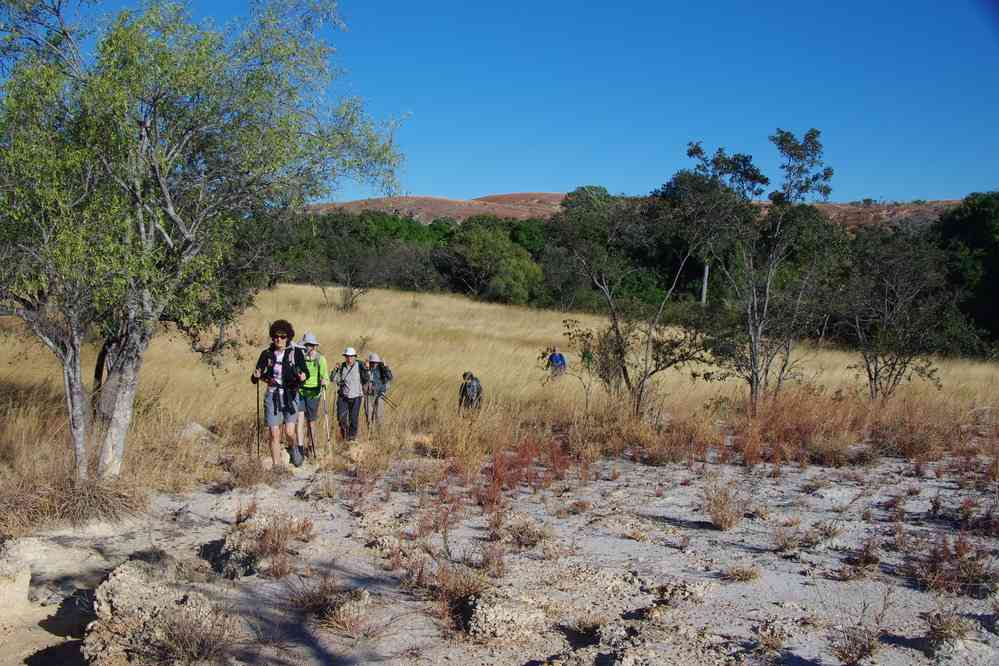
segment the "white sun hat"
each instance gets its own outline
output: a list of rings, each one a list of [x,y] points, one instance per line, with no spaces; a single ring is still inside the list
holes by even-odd
[[[310,332],[307,332],[303,335],[302,342],[303,345],[314,345],[319,346],[319,343],[315,335]]]
[[[343,356],[352,356],[356,357],[356,350],[352,347],[347,346],[343,353]]]
[[[368,359],[369,362],[373,362],[380,363],[382,362],[380,356],[376,353],[373,352],[369,354]]]

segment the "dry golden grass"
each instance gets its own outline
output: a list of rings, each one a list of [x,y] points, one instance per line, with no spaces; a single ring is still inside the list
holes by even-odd
[[[418,455],[442,460],[442,474],[456,473],[473,482],[498,451],[520,450],[519,482],[542,485],[563,477],[577,460],[582,468],[601,456],[625,454],[650,463],[691,462],[717,452],[723,461],[845,465],[856,462],[856,443],[866,441],[871,450],[902,454],[924,463],[965,444],[962,425],[980,419],[981,407],[994,407],[999,388],[997,365],[967,361],[941,362],[942,393],[924,384],[907,385],[885,408],[872,409],[857,393],[856,356],[847,352],[809,349],[804,367],[808,389],[790,389],[752,421],[745,416],[743,386],[733,380],[723,383],[693,383],[686,371],[662,374],[650,412],[661,417],[657,423],[631,423],[610,399],[595,390],[592,419],[582,420],[583,391],[572,376],[545,385],[546,374],[537,361],[539,350],[562,342],[563,313],[475,302],[460,296],[373,291],[362,299],[357,311],[345,315],[327,306],[319,289],[287,284],[261,294],[239,323],[239,352],[214,371],[192,354],[180,336],[167,331],[156,337],[142,369],[139,401],[124,465],[130,482],[148,490],[181,491],[203,482],[239,485],[271,481],[245,466],[246,451],[255,455],[255,387],[248,382],[249,371],[266,339],[268,323],[282,317],[293,322],[299,339],[306,330],[316,334],[331,365],[339,361],[343,346],[352,345],[362,353],[379,352],[395,373],[386,425],[377,432],[362,433],[362,448],[348,459],[339,455],[324,462],[330,470],[353,466],[362,480],[377,477],[391,462]],[[0,505],[16,483],[33,489],[62,484],[71,466],[60,370],[55,358],[11,319],[0,319]],[[473,419],[457,417],[457,388],[464,370],[472,370],[483,382],[485,403]],[[212,442],[179,441],[178,430],[194,420],[218,435]],[[586,325],[600,326],[599,316],[572,315]],[[0,532],[22,532],[30,526],[0,524]],[[87,373],[97,350],[90,344],[84,354]],[[731,446],[726,446],[723,431],[734,433]],[[548,470],[535,476],[531,462]]]

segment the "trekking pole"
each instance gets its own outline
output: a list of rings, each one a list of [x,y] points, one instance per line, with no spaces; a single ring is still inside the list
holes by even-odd
[[[259,381],[256,384],[256,433],[257,453],[257,457],[260,458],[260,438],[261,434],[260,421],[261,423],[260,414],[260,406],[261,402],[260,397],[260,386]]]
[[[330,418],[329,411],[329,404],[325,384],[322,387],[322,400],[325,407],[324,411],[326,431],[327,441],[327,450],[329,455],[332,455],[333,451],[331,440]]]
[[[308,433],[309,443],[309,448],[310,454],[315,462],[317,455],[315,445],[315,441],[314,430],[312,425],[312,421],[306,420],[306,425]]]
[[[385,403],[394,409],[397,409],[397,404],[390,399],[386,394],[382,393],[379,396]]]

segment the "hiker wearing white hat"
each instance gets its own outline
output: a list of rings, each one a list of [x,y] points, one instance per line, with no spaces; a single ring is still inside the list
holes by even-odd
[[[318,350],[320,344],[314,333],[307,332],[302,336],[301,345],[305,350],[305,356],[307,375],[300,392],[302,397],[303,411],[299,412],[298,427],[298,445],[304,449],[304,442],[307,431],[309,437],[311,453],[315,454],[315,442],[318,431],[317,422],[321,415],[322,392],[327,383],[328,367],[326,359]]]
[[[362,364],[357,362],[355,349],[349,346],[343,351],[344,361],[331,374],[330,379],[338,387],[337,394],[337,416],[342,437],[348,441],[355,441],[357,437],[361,403],[364,392],[364,387],[370,380],[367,368]]]
[[[383,416],[388,393],[393,376],[392,372],[377,353],[371,352],[368,357],[368,368],[370,380],[365,386],[365,398],[364,402],[365,414],[369,428],[380,424]]]

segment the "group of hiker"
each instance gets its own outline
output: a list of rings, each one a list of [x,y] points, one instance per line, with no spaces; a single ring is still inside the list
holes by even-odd
[[[288,440],[292,465],[301,466],[306,452],[305,441],[307,436],[314,453],[320,417],[329,413],[323,407],[326,397],[326,388],[331,382],[335,389],[337,423],[342,439],[353,442],[357,439],[362,405],[368,428],[377,427],[383,420],[393,374],[377,353],[370,353],[366,361],[358,361],[356,349],[348,346],[343,352],[343,361],[330,372],[326,357],[319,351],[320,343],[312,333],[306,332],[300,343],[295,343],[295,330],[287,320],[277,320],[271,324],[269,331],[271,343],[259,356],[251,377],[252,383],[267,385],[263,398],[264,418],[269,430],[271,454],[275,464],[280,464],[282,457],[282,436]]]
[[[356,350],[350,345],[343,350],[343,360],[331,372],[324,354],[319,352],[320,343],[312,332],[306,332],[299,343],[295,343],[295,330],[289,321],[280,319],[270,324],[269,333],[271,343],[259,356],[250,380],[258,386],[257,408],[260,408],[259,386],[262,382],[267,387],[263,397],[264,419],[269,430],[271,455],[275,465],[282,464],[282,437],[288,439],[291,463],[300,467],[307,452],[306,437],[314,456],[319,418],[327,416],[326,431],[329,436],[327,385],[335,386],[336,414],[341,439],[350,442],[357,440],[362,406],[368,428],[377,428],[384,419],[386,405],[393,405],[388,395],[393,377],[392,371],[376,352],[369,353],[366,361],[358,361]],[[482,406],[483,390],[480,380],[469,370],[463,373],[458,395],[458,413],[478,409]],[[546,365],[553,378],[566,373],[565,357],[554,347],[548,351]]]

